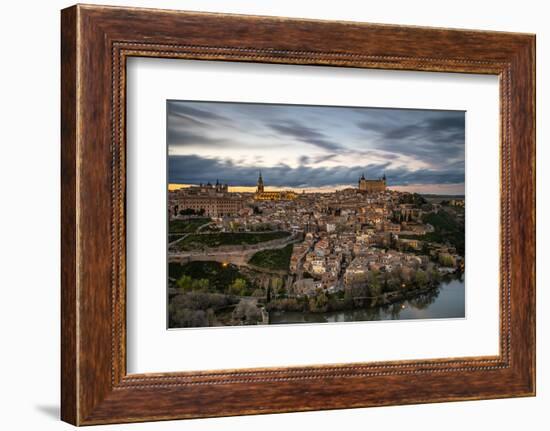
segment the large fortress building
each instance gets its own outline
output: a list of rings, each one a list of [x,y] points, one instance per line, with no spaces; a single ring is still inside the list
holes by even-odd
[[[260,171],[259,176],[257,183],[257,187],[256,191],[254,195],[254,199],[260,201],[286,201],[295,200],[298,196],[295,192],[291,191],[265,191],[264,184],[261,172]]]
[[[371,193],[384,192],[386,189],[386,176],[385,174],[378,179],[366,179],[364,174],[358,179],[358,189],[360,192]]]

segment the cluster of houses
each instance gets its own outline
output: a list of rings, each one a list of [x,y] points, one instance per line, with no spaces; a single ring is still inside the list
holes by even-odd
[[[243,203],[230,214],[212,215],[212,228],[221,231],[234,231],[250,232],[270,230],[282,230],[300,234],[304,241],[294,244],[290,262],[290,272],[294,277],[292,288],[297,295],[306,295],[321,289],[330,292],[342,291],[347,284],[365,280],[369,271],[391,271],[397,268],[411,269],[426,268],[434,263],[440,272],[452,272],[464,264],[463,258],[451,246],[423,241],[422,237],[434,231],[434,227],[422,221],[425,214],[442,210],[439,204],[418,205],[403,202],[403,193],[387,190],[376,193],[366,193],[351,188],[328,193],[303,193],[296,195],[294,199],[258,200],[251,195],[240,194],[239,198]],[[195,192],[198,200],[206,193],[201,189]],[[182,201],[173,200],[179,204],[177,210],[181,209]],[[226,188],[220,192],[226,195],[230,194]],[[458,206],[462,204],[457,201],[452,204]],[[187,199],[192,194],[187,190]]]

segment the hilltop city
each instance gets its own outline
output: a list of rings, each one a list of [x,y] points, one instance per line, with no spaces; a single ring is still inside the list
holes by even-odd
[[[398,314],[407,300],[414,301],[421,307],[433,301],[443,280],[453,277],[461,278],[464,271],[464,197],[436,197],[396,191],[388,189],[386,175],[373,179],[361,175],[355,186],[328,192],[270,189],[260,171],[254,192],[232,191],[233,187],[217,180],[213,183],[185,186],[168,192],[169,227],[168,247],[169,327],[194,327],[327,321],[325,316],[337,314],[345,321],[352,310],[367,310],[365,319],[374,319],[382,306]]]

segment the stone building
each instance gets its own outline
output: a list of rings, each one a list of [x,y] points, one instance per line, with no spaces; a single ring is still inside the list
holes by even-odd
[[[264,184],[261,172],[260,171],[259,176],[257,183],[257,187],[256,191],[254,195],[254,199],[260,201],[288,201],[297,199],[298,196],[296,192],[286,190],[282,191],[265,191]]]
[[[373,193],[384,192],[386,189],[386,178],[385,173],[382,178],[376,179],[367,179],[364,174],[358,179],[358,191],[368,193]]]
[[[196,212],[207,216],[214,217],[237,215],[244,205],[242,200],[238,198],[224,196],[220,197],[216,196],[185,195],[173,200],[174,201],[171,207],[172,216],[178,215],[182,210],[190,209]]]
[[[214,186],[210,183],[184,188],[169,192],[169,201],[170,215],[173,217],[179,216],[182,211],[191,210],[197,213],[212,217],[216,217],[236,215],[244,208],[244,200],[238,193],[229,193],[227,184],[221,184],[218,180]]]

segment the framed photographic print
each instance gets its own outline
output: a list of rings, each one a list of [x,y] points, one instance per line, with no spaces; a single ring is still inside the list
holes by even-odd
[[[535,395],[535,64],[534,35],[80,5],[62,10],[62,420],[81,425],[527,396]]]
[[[465,112],[403,109],[181,101],[167,101],[168,189],[168,244],[169,328],[366,321],[396,319],[465,318],[464,259],[464,176]],[[419,169],[413,164],[438,166],[434,169]]]

